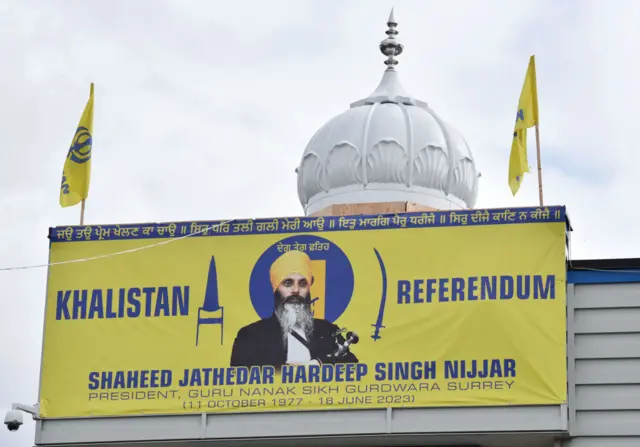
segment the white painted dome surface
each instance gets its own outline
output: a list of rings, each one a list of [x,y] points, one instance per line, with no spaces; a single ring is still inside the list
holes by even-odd
[[[307,145],[298,168],[298,196],[307,216],[331,205],[363,203],[410,202],[438,209],[460,209],[473,208],[477,200],[478,175],[472,154],[463,137],[456,129],[441,120],[426,103],[414,98],[405,91],[400,82],[393,57],[401,53],[403,49],[392,36],[397,33],[392,13],[389,22],[390,30],[386,33],[391,36],[380,44],[382,52],[390,57],[386,62],[388,67],[375,91],[366,98],[352,104],[348,110],[333,118],[318,130]]]

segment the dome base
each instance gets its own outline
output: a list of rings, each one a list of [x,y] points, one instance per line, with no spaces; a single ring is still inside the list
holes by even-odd
[[[425,211],[439,211],[431,207],[424,206],[411,202],[387,202],[385,203],[365,203],[334,205],[329,206],[309,215],[311,217],[339,216],[362,215],[371,215],[399,213],[397,214]]]
[[[464,203],[457,198],[434,189],[419,187],[408,189],[402,185],[378,184],[370,184],[366,189],[350,186],[335,189],[327,193],[321,193],[314,196],[305,207],[305,215],[313,215],[317,212],[334,205],[405,203],[414,203],[429,209],[444,210],[450,210],[467,209]]]

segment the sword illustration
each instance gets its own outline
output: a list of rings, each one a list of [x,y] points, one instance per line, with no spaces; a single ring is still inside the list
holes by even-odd
[[[381,339],[380,330],[386,327],[382,324],[383,322],[387,291],[387,279],[386,270],[382,259],[379,253],[375,247],[374,251],[380,266],[382,278],[382,292],[378,314],[375,324],[370,325],[375,328],[373,335],[371,336],[374,341]]]

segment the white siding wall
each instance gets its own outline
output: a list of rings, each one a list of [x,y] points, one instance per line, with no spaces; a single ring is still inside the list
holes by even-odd
[[[640,447],[640,283],[621,284],[595,284],[569,285],[568,289],[569,419],[571,440],[562,442],[564,447]]]

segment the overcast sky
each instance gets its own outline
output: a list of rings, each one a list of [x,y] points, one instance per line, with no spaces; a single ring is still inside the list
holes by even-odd
[[[530,163],[533,169],[517,198],[512,198],[507,182],[508,159],[516,107],[530,54],[537,58],[545,203],[567,206],[574,229],[572,258],[640,256],[637,230],[640,151],[637,147],[640,67],[640,1],[534,1],[316,0],[207,2],[203,1],[116,1],[0,0],[0,267],[40,264],[48,259],[47,227],[78,223],[80,207],[61,209],[57,201],[64,160],[92,82],[96,82],[92,184],[86,211],[87,224],[301,215],[294,170],[309,139],[321,125],[375,89],[385,67],[377,46],[383,38],[390,7],[394,5],[400,39],[405,47],[398,68],[405,89],[430,105],[465,136],[482,171],[478,207],[512,207],[538,204],[534,136],[530,131]],[[0,408],[9,409],[12,402],[35,403],[37,399],[46,269],[0,272]],[[34,423],[29,418],[17,434],[0,429],[0,446],[32,446]]]

